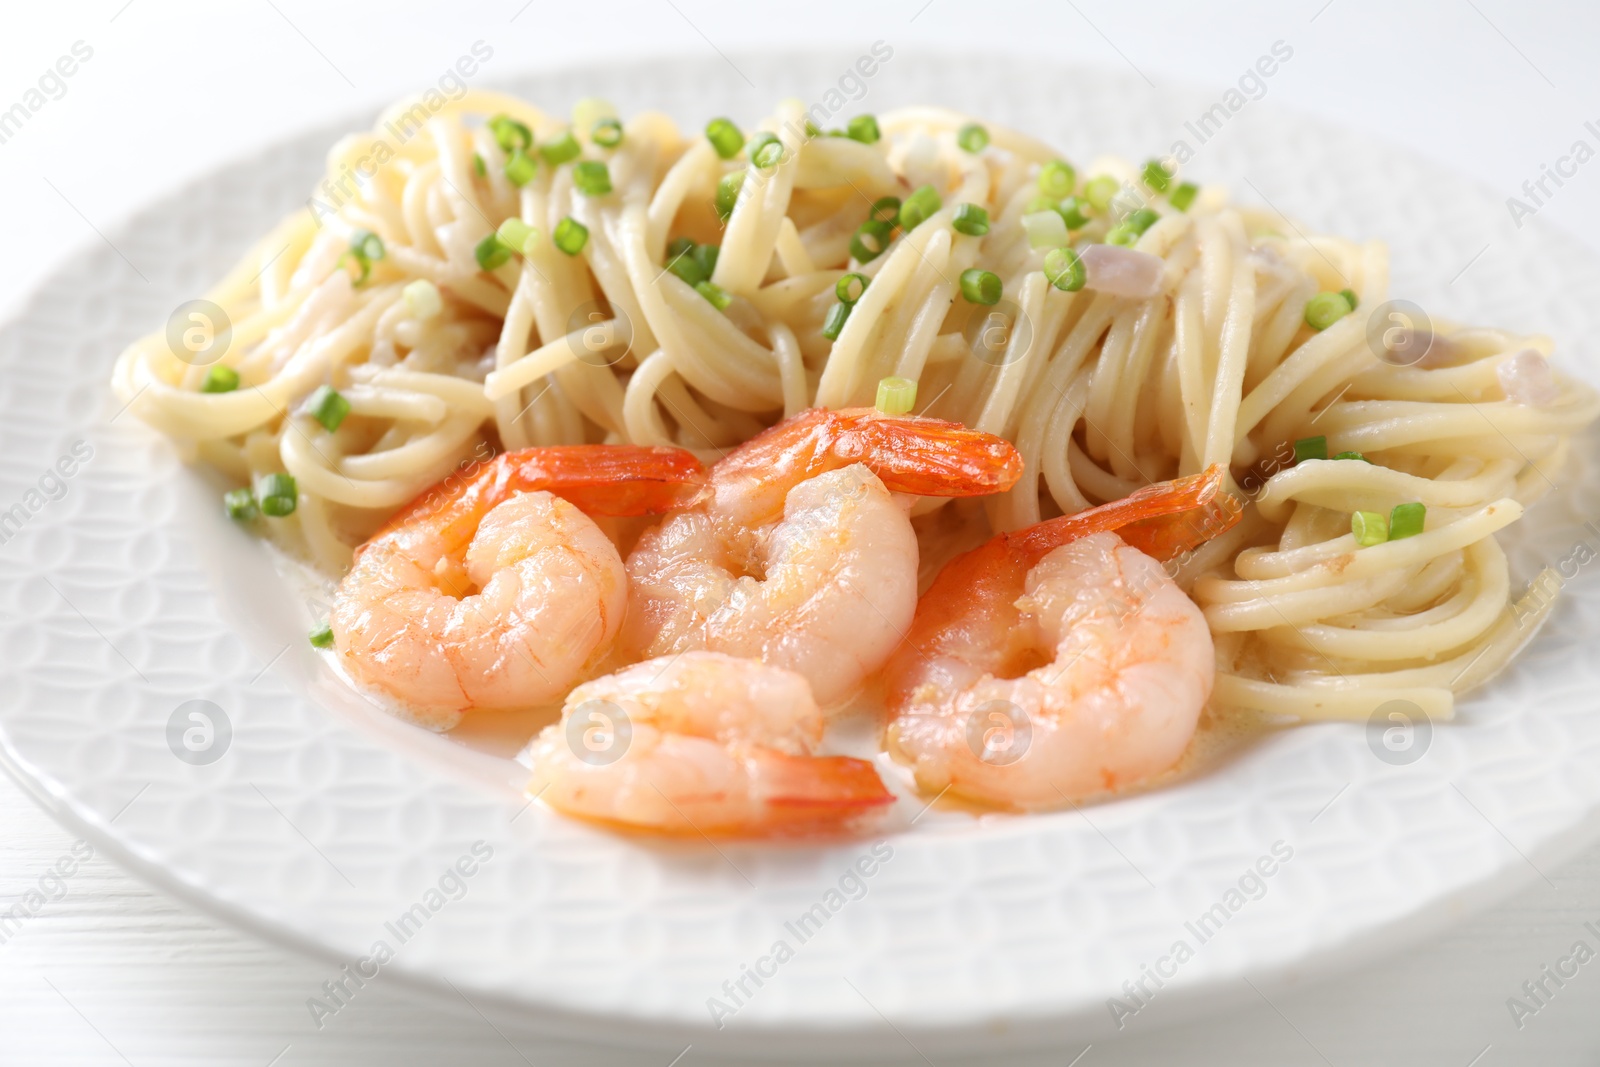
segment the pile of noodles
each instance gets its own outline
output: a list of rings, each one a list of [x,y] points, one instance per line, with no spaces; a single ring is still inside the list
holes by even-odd
[[[614,147],[593,142],[607,106],[585,101],[568,121],[503,95],[473,92],[426,117],[408,101],[331,151],[328,180],[208,295],[232,322],[219,362],[238,373],[236,390],[203,392],[210,368],[159,330],[118,359],[114,387],[137,415],[243,485],[274,471],[294,476],[299,507],[261,524],[280,545],[333,575],[391,510],[490,450],[586,441],[684,445],[711,460],[764,427],[811,406],[872,405],[880,378],[917,381],[916,410],[1008,437],[1027,461],[1021,483],[983,506],[991,529],[1012,529],[1123,496],[1146,484],[1226,463],[1247,506],[1243,522],[1184,561],[1176,576],[1206,612],[1219,654],[1215,704],[1311,718],[1364,717],[1389,700],[1406,700],[1436,718],[1510,659],[1549,605],[1512,605],[1506,558],[1494,536],[1550,485],[1575,433],[1600,412],[1595,391],[1549,370],[1550,340],[1482,328],[1442,328],[1400,340],[1428,355],[1399,361],[1370,337],[1371,311],[1390,299],[1384,247],[1313,235],[1205,189],[1181,211],[1128,164],[1103,159],[1077,171],[1075,191],[1100,174],[1119,180],[1119,196],[1071,237],[1082,248],[1141,206],[1158,214],[1135,247],[1164,261],[1157,294],[1146,299],[1058,288],[1021,219],[1036,210],[1041,168],[1058,154],[1027,136],[990,125],[977,152],[959,136],[969,117],[921,107],[878,116],[876,141],[824,134],[791,102],[758,126],[782,143],[780,162],[764,167],[652,112],[628,118]],[[941,207],[864,264],[852,259],[851,242],[879,199],[935,187]],[[1426,532],[1363,548],[1351,533],[1351,512],[1425,504]],[[572,131],[584,159],[604,162],[613,191],[587,196],[575,187],[573,160],[551,165],[537,151]],[[668,269],[670,241],[721,246],[706,289]],[[498,115],[524,123],[533,136],[531,181],[512,183]],[[479,245],[512,216],[534,231],[523,250],[485,271]],[[1317,332],[1305,323],[1308,299],[1349,289],[1359,309]],[[847,270],[871,279],[833,340],[823,330]],[[337,388],[350,410],[332,433],[302,408],[321,385]],[[960,277],[975,266],[998,276],[1004,297],[988,306],[963,297]],[[1293,461],[1293,442],[1316,436],[1364,460]],[[958,204],[987,209],[988,232],[969,236],[951,225]],[[588,229],[582,249],[569,255],[552,238],[567,217]],[[748,172],[727,219],[716,210],[719,181]],[[351,257],[365,230],[381,240],[382,258]],[[407,286],[430,281],[438,302]]]

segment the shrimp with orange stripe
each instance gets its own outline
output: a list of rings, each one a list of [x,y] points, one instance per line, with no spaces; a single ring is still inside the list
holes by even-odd
[[[1174,765],[1189,744],[1213,686],[1215,652],[1201,612],[1161,565],[1230,528],[1240,517],[1239,503],[1222,490],[1226,471],[1214,466],[1199,475],[1147,487],[1120,500],[997,537],[947,564],[921,599],[907,639],[885,668],[889,709],[888,748],[895,757],[911,766],[919,788],[1013,810],[1046,810],[1144,782]]]
[[[339,588],[329,621],[339,659],[354,678],[399,702],[416,721],[440,728],[452,727],[466,710],[530,707],[558,700],[609,651],[625,615],[627,583],[621,556],[591,516],[636,516],[660,513],[693,501],[703,489],[704,467],[685,449],[582,444],[528,449],[498,455],[469,479],[436,487],[403,509],[359,549]]]

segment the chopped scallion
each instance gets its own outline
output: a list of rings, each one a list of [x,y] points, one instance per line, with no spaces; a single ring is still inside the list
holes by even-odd
[[[1068,228],[1059,212],[1052,209],[1022,216],[1021,223],[1027,235],[1030,247],[1035,249],[1060,247],[1067,244],[1069,239]]]
[[[958,146],[964,151],[974,154],[981,152],[989,144],[990,138],[986,128],[978,124],[967,124],[960,128],[956,138]]]
[[[829,310],[822,329],[823,336],[830,340],[836,340],[845,325],[852,310],[852,305],[843,303],[835,303]]]
[[[858,227],[850,243],[850,254],[859,262],[865,264],[878,256],[889,246],[891,227],[888,222],[877,219],[869,219]]]
[[[752,137],[747,145],[750,161],[760,169],[769,169],[779,164],[784,159],[784,147],[780,139],[772,133],[763,131]]]
[[[849,138],[861,143],[868,144],[876,143],[881,137],[880,128],[874,115],[864,114],[855,117],[848,121],[845,133]]]
[[[990,307],[998,303],[1002,295],[1002,281],[996,273],[976,268],[962,271],[959,282],[962,295],[971,303]]]
[[[693,255],[694,249],[692,245],[688,248],[682,249],[675,255],[669,247],[669,256],[666,266],[666,270],[682,280],[689,286],[694,287],[700,283],[708,280],[709,275]]]
[[[1173,175],[1160,160],[1152,160],[1146,162],[1141,175],[1144,182],[1149,188],[1158,193],[1166,192],[1171,185]]]
[[[427,320],[439,314],[442,309],[442,297],[438,288],[432,281],[425,279],[417,279],[407,284],[402,291],[404,301],[413,318],[420,320]]]
[[[551,166],[559,165],[577,158],[581,153],[581,146],[569,129],[556,139],[539,146],[539,155]]]
[[[260,514],[253,492],[248,488],[238,488],[225,493],[223,497],[225,511],[228,517],[237,521],[247,521],[255,518]]]
[[[1065,291],[1074,292],[1082,289],[1086,282],[1086,268],[1077,252],[1067,246],[1053,250],[1046,254],[1043,265],[1046,279],[1056,288]]]
[[[715,206],[719,218],[725,221],[730,217],[736,203],[747,172],[742,169],[725,175],[719,180],[716,193]]]
[[[576,256],[581,253],[586,244],[589,234],[588,227],[567,215],[556,225],[552,237],[554,245],[564,253],[570,256]]]
[[[219,364],[215,364],[208,368],[201,385],[200,391],[204,393],[225,393],[235,391],[239,386],[241,380],[239,374],[235,369]]]
[[[953,213],[952,226],[957,232],[971,236],[980,236],[987,233],[991,227],[988,212],[983,207],[969,203],[963,203],[956,206]]]
[[[273,473],[257,478],[253,492],[260,512],[270,517],[285,517],[295,512],[298,501],[298,493],[294,478],[286,473]]]
[[[744,137],[736,125],[729,118],[719,117],[710,121],[705,128],[705,135],[721,159],[728,160],[737,155],[744,145]]]
[[[1334,454],[1331,458],[1335,460],[1352,460],[1371,463],[1363,454],[1358,451],[1344,451]]]
[[[883,221],[892,225],[896,222],[902,203],[900,198],[892,196],[885,196],[874,202],[869,213],[869,218]]]
[[[304,410],[314,418],[330,433],[337,431],[351,409],[350,403],[342,394],[325,384],[318,387],[305,402]]]
[[[480,153],[474,153],[473,160],[474,169],[477,176],[481,178],[487,176],[487,169],[486,162]]]
[[[1084,189],[1084,197],[1095,211],[1102,213],[1108,210],[1120,187],[1120,183],[1115,178],[1108,175],[1100,175],[1087,180]]]
[[[525,151],[533,146],[533,139],[531,131],[527,125],[501,113],[491,118],[487,124],[500,147],[508,153],[518,149]]]
[[[1380,513],[1367,511],[1355,511],[1351,518],[1351,530],[1358,544],[1363,547],[1368,547],[1383,543],[1389,539],[1387,519]]]
[[[1199,189],[1197,185],[1191,182],[1183,182],[1170,192],[1168,199],[1169,204],[1175,209],[1182,212],[1186,212],[1196,199]]]
[[[924,185],[916,189],[904,202],[899,209],[898,225],[908,233],[942,208],[942,200],[932,185]]]
[[[1090,219],[1085,209],[1088,205],[1086,201],[1076,196],[1070,196],[1061,200],[1056,208],[1059,212],[1069,230],[1076,230],[1088,225]]]
[[[496,230],[496,236],[503,244],[512,249],[519,252],[523,251],[531,238],[535,235],[534,229],[520,217],[512,216],[505,219]]]
[[[606,148],[614,148],[621,144],[623,137],[623,130],[621,122],[615,117],[606,117],[596,121],[591,130],[591,139],[595,145]]]
[[[1076,186],[1076,171],[1070,164],[1062,160],[1052,160],[1042,165],[1038,179],[1038,187],[1043,194],[1057,200],[1072,194]]]
[[[1356,293],[1350,287],[1340,291],[1340,295],[1344,297],[1350,306],[1352,312],[1359,306],[1359,299]]]
[[[513,250],[500,241],[496,235],[491,233],[480,241],[475,248],[474,255],[479,268],[484,271],[492,271],[508,262],[511,257]]]
[[[597,197],[611,193],[613,189],[607,165],[599,161],[581,161],[573,165],[573,183],[580,193],[588,197]]]
[[[1314,459],[1328,459],[1327,440],[1325,434],[1296,440],[1294,444],[1294,454],[1296,463]]]
[[[510,153],[504,171],[506,178],[514,185],[520,188],[532,180],[536,172],[536,164],[533,158],[518,148]]]
[[[694,247],[691,253],[692,257],[699,266],[708,280],[713,275],[720,253],[720,246],[711,244],[702,244]]]
[[[875,402],[876,409],[885,415],[898,416],[909,414],[915,407],[918,383],[914,380],[901,377],[885,377],[878,383]]]
[[[858,273],[848,273],[837,281],[835,287],[835,296],[842,303],[848,305],[854,305],[866,291],[870,283],[866,275]]]
[[[1389,519],[1388,540],[1398,540],[1422,533],[1425,525],[1426,509],[1425,505],[1419,502],[1410,502],[1397,505],[1392,509]]]
[[[702,280],[693,287],[709,302],[720,311],[726,310],[732,301],[732,297],[720,287],[707,280]]]
[[[1348,299],[1340,292],[1321,292],[1312,297],[1306,303],[1304,317],[1306,324],[1319,332],[1328,328],[1340,319],[1351,313],[1353,308]]]
[[[326,623],[309,632],[308,638],[312,646],[321,649],[331,648],[334,643],[334,635],[330,625]]]

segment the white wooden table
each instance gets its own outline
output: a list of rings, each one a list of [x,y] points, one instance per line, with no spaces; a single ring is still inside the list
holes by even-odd
[[[519,0],[441,5],[399,0],[360,6],[285,0],[229,6],[147,0],[102,0],[11,9],[0,46],[0,112],[80,40],[94,53],[22,129],[0,143],[0,189],[6,209],[0,252],[0,307],[11,307],[60,255],[153,197],[222,161],[332,116],[373,107],[432,79],[470,40],[491,41],[504,72],[592,58],[608,63],[669,48],[721,63],[716,50],[887,39],[898,49],[1009,47],[1032,62],[1128,64],[1156,78],[1229,84],[1265,45],[1281,37],[1297,49],[1294,67],[1271,84],[1274,104],[1318,112],[1446,161],[1510,196],[1586,134],[1584,120],[1600,118],[1600,72],[1591,53],[1600,36],[1600,4],[1515,4],[1507,0],[1257,0],[1211,11],[1201,2],[1013,4],[910,0],[867,6],[851,0],[740,6],[693,0],[568,4]],[[570,1052],[553,1059],[529,1042],[512,1044],[480,1019],[414,1003],[380,984],[318,1033],[303,1006],[326,968],[223,926],[147,888],[99,857],[75,860],[73,839],[0,777],[0,915],[35,890],[47,897],[25,923],[0,926],[0,1065],[503,1064],[577,1062]],[[1164,1028],[1144,1024],[1116,1042],[1059,1049],[1059,1064],[1304,1064],[1585,1065],[1600,1063],[1600,961],[1586,965],[1518,1028],[1506,1003],[1581,939],[1600,951],[1585,922],[1600,926],[1600,848],[1591,849],[1508,901],[1415,950],[1322,983],[1284,985],[1232,1014]],[[1600,165],[1581,170],[1538,210],[1541,218],[1600,244]]]

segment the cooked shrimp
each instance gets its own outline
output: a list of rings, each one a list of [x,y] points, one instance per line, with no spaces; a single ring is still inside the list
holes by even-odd
[[[804,412],[753,438],[713,466],[707,496],[645,534],[629,558],[630,610],[620,645],[637,656],[650,657],[703,648],[753,658],[796,671],[808,680],[817,701],[827,707],[847,696],[881,665],[905,632],[916,604],[918,549],[908,514],[909,500],[891,494],[954,497],[1002,492],[1020,477],[1021,457],[1004,439],[937,419],[885,416],[872,409]]]
[[[703,486],[703,469],[690,453],[679,449],[588,445],[528,449],[499,455],[468,479],[442,483],[417,499],[360,548],[338,592],[330,620],[336,650],[351,675],[401,701],[420,722],[451,727],[464,709],[531,706],[554,701],[612,645],[626,604],[626,577],[618,551],[588,515],[619,516],[658,513],[691,501]]]
[[[561,722],[545,729],[532,745],[533,776],[527,790],[563,814],[667,834],[760,836],[836,830],[893,800],[870,762],[848,757],[814,755],[825,722],[804,678],[791,671],[719,653],[700,651],[640,663],[578,686],[567,698]]]
[[[998,537],[946,565],[921,600],[909,636],[885,670],[892,721],[887,735],[891,753],[912,766],[921,790],[951,792],[995,806],[1026,810],[1051,808],[1144,780],[1174,765],[1188,745],[1213,684],[1215,651],[1203,615],[1159,564],[1230,528],[1239,518],[1238,502],[1220,493],[1224,471],[1215,466],[1201,475],[1147,488],[1120,501]]]

